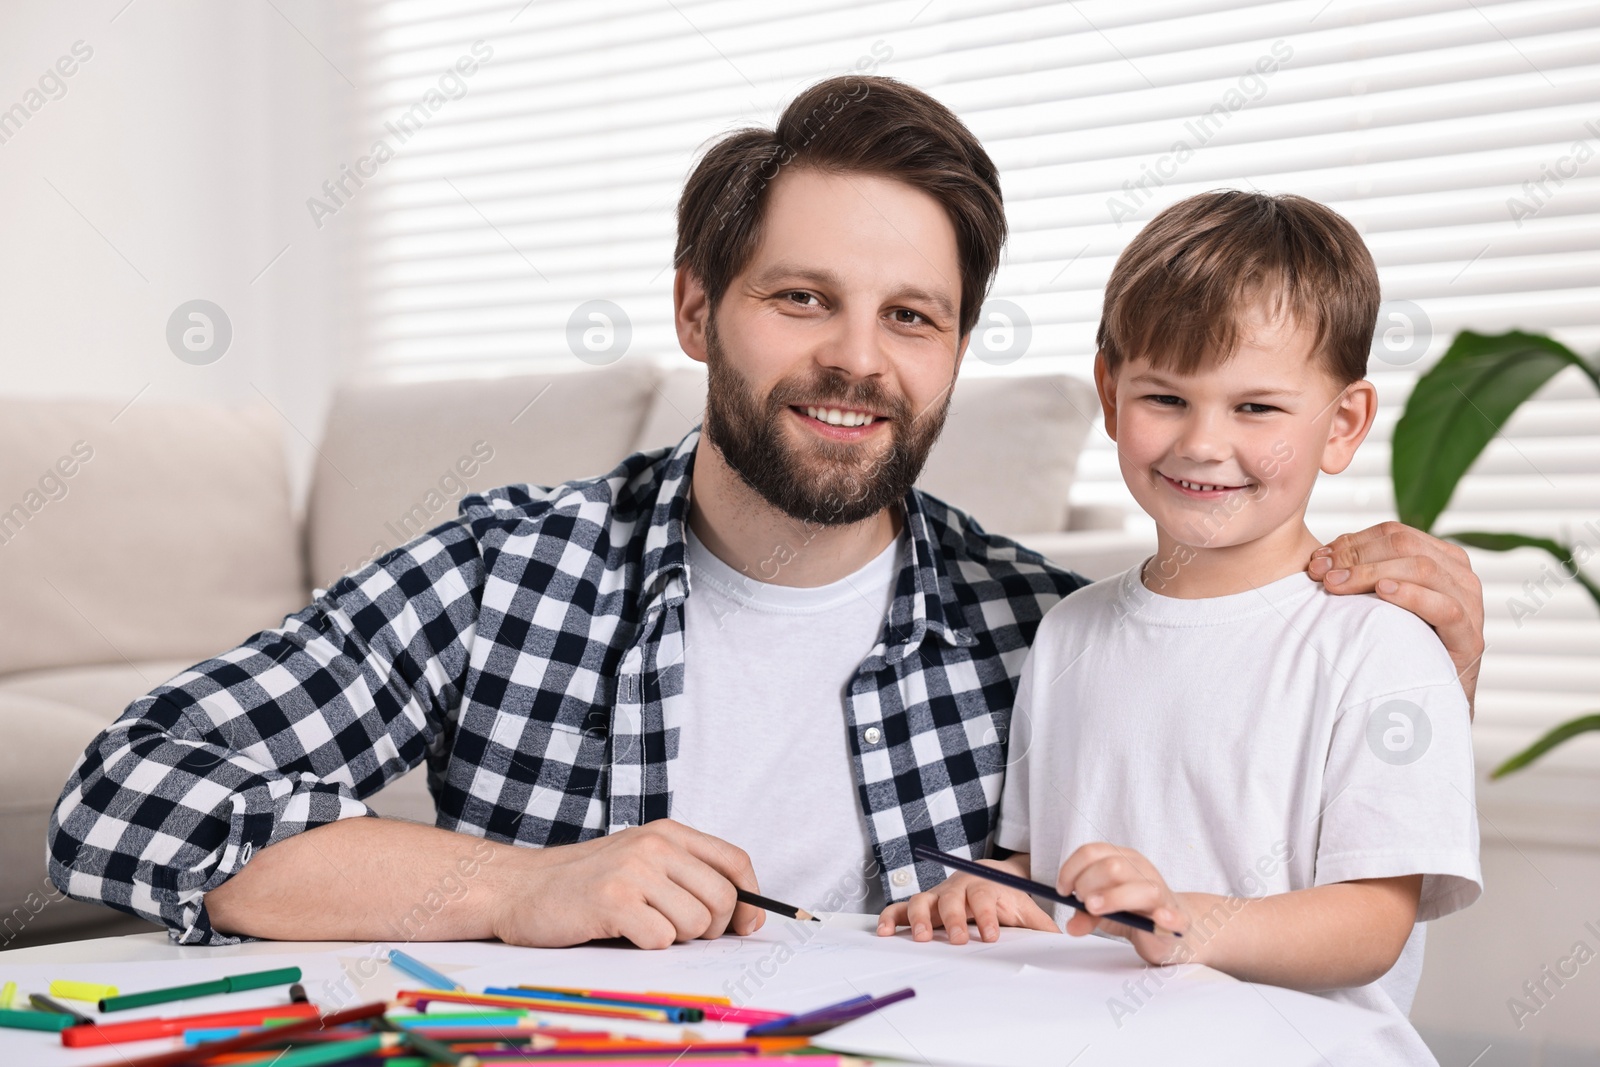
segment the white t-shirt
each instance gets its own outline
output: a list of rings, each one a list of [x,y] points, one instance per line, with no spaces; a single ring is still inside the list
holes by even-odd
[[[1178,599],[1153,593],[1140,579],[1142,565],[1073,593],[1043,618],[1019,683],[997,841],[1002,848],[1030,852],[1033,878],[1054,885],[1062,861],[1082,844],[1107,840],[1147,855],[1173,889],[1254,898],[1354,879],[1424,874],[1416,927],[1392,970],[1372,984],[1326,995],[1390,1014],[1397,1020],[1371,1047],[1337,1049],[1339,1063],[1432,1063],[1432,1057],[1406,1019],[1420,972],[1425,922],[1471,904],[1481,892],[1469,712],[1451,661],[1436,636],[1419,618],[1372,595],[1334,596],[1301,572],[1244,593],[1206,599]]]
[[[848,686],[881,636],[892,599],[904,534],[854,574],[824,586],[804,588],[767,584],[732,569],[689,532],[687,537],[691,592],[685,603],[684,714],[678,733],[677,760],[670,785],[672,818],[740,846],[749,853],[763,893],[802,908],[876,912],[884,905],[878,867],[868,834],[849,746],[846,701]]]

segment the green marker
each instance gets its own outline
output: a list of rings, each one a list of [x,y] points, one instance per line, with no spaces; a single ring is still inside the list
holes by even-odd
[[[338,1063],[396,1047],[402,1041],[402,1035],[395,1033],[382,1033],[349,1041],[340,1041],[295,1048],[284,1053],[272,1061],[272,1067],[321,1067],[321,1065]]]
[[[5,1009],[0,1011],[0,1027],[15,1029],[24,1029],[57,1032],[75,1024],[73,1016],[47,1011],[36,1011]]]
[[[99,1001],[99,1011],[110,1012],[144,1007],[203,996],[244,991],[298,982],[303,974],[297,966],[233,976],[180,986],[104,998]]]

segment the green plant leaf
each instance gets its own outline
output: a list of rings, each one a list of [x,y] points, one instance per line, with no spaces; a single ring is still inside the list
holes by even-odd
[[[1447,538],[1469,546],[1491,551],[1501,552],[1524,547],[1541,549],[1551,555],[1564,570],[1570,567],[1573,578],[1583,586],[1600,610],[1600,586],[1585,573],[1576,563],[1572,563],[1574,553],[1573,549],[1553,539],[1510,533],[1500,533],[1471,531],[1446,534]]]
[[[1427,532],[1447,505],[1461,477],[1518,406],[1566,366],[1577,366],[1600,390],[1600,376],[1578,355],[1549,337],[1515,331],[1493,336],[1462,330],[1442,358],[1419,379],[1393,432],[1391,467],[1400,521]]]
[[[1497,779],[1524,767],[1560,744],[1584,732],[1600,730],[1600,713],[1585,715],[1555,727],[1525,749],[1507,759],[1492,772],[1491,777]]]

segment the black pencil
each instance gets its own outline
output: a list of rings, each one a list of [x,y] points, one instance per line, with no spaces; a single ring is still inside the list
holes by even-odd
[[[742,889],[737,889],[737,897],[740,902],[779,914],[785,917],[806,921],[822,921],[809,912],[791,905]]]
[[[915,859],[938,863],[1024,892],[1063,904],[1078,911],[1087,913],[1087,909],[1075,895],[1058,893],[1053,887],[934,849],[923,845],[916,845],[912,850]],[[1096,916],[1152,933],[1168,933],[1176,937],[1182,937],[1181,933],[1159,929],[1150,918],[1130,912],[1118,911]]]

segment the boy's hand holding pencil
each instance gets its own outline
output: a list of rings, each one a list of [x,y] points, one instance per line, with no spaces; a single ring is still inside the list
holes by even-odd
[[[1128,939],[1146,962],[1155,965],[1189,961],[1193,955],[1192,948],[1172,938],[1169,933],[1183,934],[1190,924],[1185,908],[1151,861],[1135,850],[1100,841],[1078,847],[1063,863],[1057,877],[1057,890],[1080,898],[1086,910],[1075,911],[1065,927],[1068,934],[1081,937],[1098,929]],[[1120,923],[1108,916],[1114,912],[1130,912],[1150,918],[1162,932],[1151,933]]]

